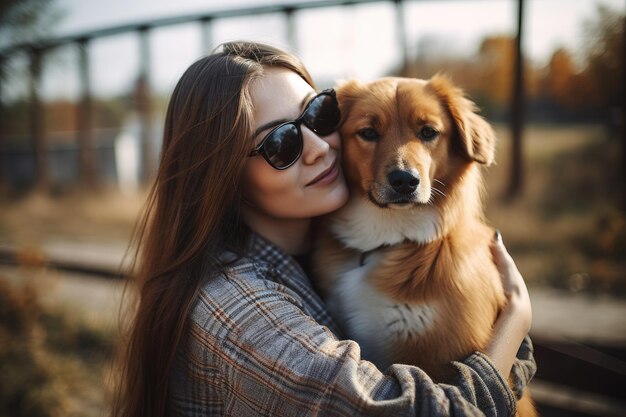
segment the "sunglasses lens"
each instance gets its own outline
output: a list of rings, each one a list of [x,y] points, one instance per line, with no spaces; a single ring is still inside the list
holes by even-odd
[[[299,157],[302,150],[302,141],[298,132],[296,125],[292,123],[288,123],[274,130],[266,139],[263,146],[263,153],[272,166],[278,169],[283,169],[291,165]]]
[[[317,134],[324,136],[329,134],[336,130],[340,121],[340,112],[335,98],[329,94],[322,94],[319,95],[311,101],[306,112],[303,116],[303,123]]]

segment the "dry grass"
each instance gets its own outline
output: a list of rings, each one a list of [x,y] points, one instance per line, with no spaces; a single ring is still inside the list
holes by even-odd
[[[60,275],[54,270],[32,267],[2,267],[0,271],[0,366],[3,370],[0,394],[0,415],[39,417],[91,417],[102,416],[107,408],[112,357],[118,332],[118,312],[122,283],[66,274]]]
[[[62,241],[65,247],[78,248],[89,243],[108,251],[110,246],[126,247],[136,218],[142,206],[145,193],[130,197],[106,188],[95,194],[85,194],[74,190],[55,196],[42,193],[34,193],[15,199],[2,201],[0,213],[0,242],[22,248],[19,267],[0,267],[0,292],[13,301],[12,313],[18,316],[28,314],[31,318],[30,327],[17,337],[0,342],[11,349],[27,352],[18,358],[0,352],[0,367],[5,370],[7,362],[15,364],[16,372],[28,387],[13,397],[22,397],[23,406],[8,404],[8,416],[69,417],[94,417],[106,415],[111,378],[113,351],[119,329],[118,315],[123,283],[61,272],[38,266],[37,257],[44,245]],[[32,300],[29,313],[25,313],[24,300]]]
[[[13,244],[26,245],[35,245],[43,240],[86,241],[109,243],[127,242],[130,237],[135,220],[142,207],[146,193],[142,192],[132,196],[126,196],[109,187],[102,187],[99,191],[86,193],[74,190],[55,196],[40,192],[34,192],[18,198],[0,200],[0,241]]]

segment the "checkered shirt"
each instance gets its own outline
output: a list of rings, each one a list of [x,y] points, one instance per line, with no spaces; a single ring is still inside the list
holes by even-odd
[[[536,372],[529,338],[523,343],[511,376],[515,383],[512,391],[488,358],[481,353],[474,353],[461,362],[452,362],[455,373],[454,384],[436,384],[419,368],[407,365],[394,365],[383,371],[361,358],[359,345],[353,341],[341,339],[339,329],[297,262],[274,245],[258,235],[253,234],[246,257],[228,267],[226,276],[216,275],[206,280],[188,320],[187,332],[177,352],[171,377],[170,402],[171,414],[177,416],[269,416],[284,417],[327,416],[507,416],[515,414],[515,399]]]

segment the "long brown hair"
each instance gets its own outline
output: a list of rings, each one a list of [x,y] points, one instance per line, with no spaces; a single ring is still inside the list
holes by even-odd
[[[292,55],[270,46],[248,42],[224,43],[218,52],[200,59],[191,65],[182,76],[172,94],[166,114],[161,158],[155,181],[150,192],[141,218],[134,231],[135,258],[132,275],[138,287],[138,304],[125,341],[122,365],[113,405],[113,417],[167,416],[169,412],[169,382],[172,365],[178,346],[184,335],[186,321],[203,281],[222,268],[218,255],[226,249],[242,255],[248,232],[240,217],[242,174],[246,158],[252,147],[254,126],[250,88],[255,79],[263,76],[264,68],[279,67],[294,71],[313,87],[310,76],[300,61]]]

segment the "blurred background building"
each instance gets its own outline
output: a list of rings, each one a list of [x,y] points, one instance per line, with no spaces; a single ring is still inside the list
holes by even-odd
[[[0,378],[0,416],[101,415],[107,407],[105,378],[116,337],[116,316],[121,284],[118,269],[157,163],[163,118],[169,95],[182,72],[196,59],[227,40],[248,39],[278,45],[300,56],[321,89],[348,78],[372,79],[388,75],[426,78],[445,71],[478,105],[499,134],[497,165],[486,171],[489,194],[488,218],[503,231],[508,246],[532,289],[540,371],[535,391],[545,415],[625,415],[626,371],[626,138],[624,132],[624,0],[386,0],[365,1],[213,0],[1,0],[0,5],[0,262],[0,315],[0,364],[5,371]]]

